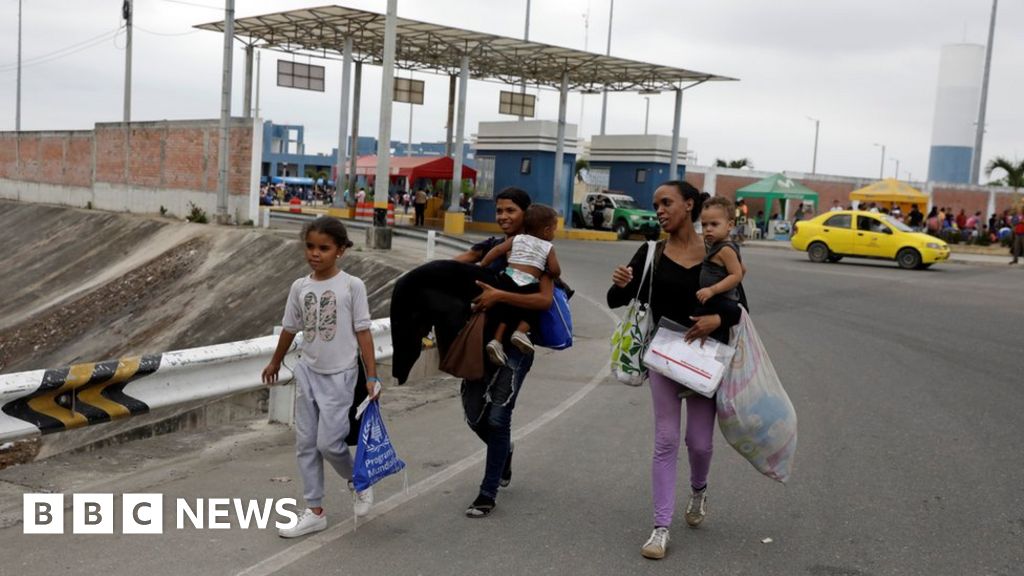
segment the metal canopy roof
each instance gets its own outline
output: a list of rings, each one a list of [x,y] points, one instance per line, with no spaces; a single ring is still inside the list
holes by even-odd
[[[596,54],[579,50],[411,20],[397,18],[396,66],[400,68],[458,74],[463,54],[469,54],[469,72],[475,79],[497,79],[510,84],[523,83],[560,88],[563,72],[568,72],[569,90],[652,91],[682,88],[682,84],[735,79],[700,72]],[[335,6],[324,6],[235,19],[235,35],[259,46],[286,52],[333,59],[342,53],[346,36],[352,36],[354,59],[379,64],[383,58],[385,14]],[[200,29],[223,32],[225,23],[221,21],[195,26]]]

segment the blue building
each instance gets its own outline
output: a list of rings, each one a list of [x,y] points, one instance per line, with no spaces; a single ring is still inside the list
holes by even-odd
[[[321,172],[331,175],[337,162],[337,148],[332,148],[330,154],[306,154],[304,140],[305,130],[303,125],[279,125],[267,120],[263,126],[263,143],[261,176],[268,179],[274,177],[312,177]],[[432,143],[413,143],[411,156],[444,156],[445,142]],[[357,139],[356,156],[374,155],[377,153],[377,138],[362,136]],[[391,141],[390,146],[395,156],[405,156],[408,146],[405,142]],[[472,167],[472,157],[470,145],[465,143],[463,153],[464,165]]]
[[[672,137],[660,135],[630,135],[598,136],[592,137],[589,162],[589,176],[610,191],[626,194],[634,198],[641,207],[648,208],[652,205],[654,192],[659,185],[669,180],[683,180],[685,172],[684,161],[687,141],[680,138],[678,149],[679,162],[674,176],[670,172]]]
[[[577,148],[576,125],[566,125],[566,130],[562,174],[562,194],[560,206],[554,206],[553,189],[558,122],[538,120],[526,120],[507,122],[480,122],[476,144],[474,148],[477,177],[477,192],[474,198],[473,221],[478,222],[495,222],[494,194],[507,187],[516,187],[527,191],[534,201],[553,206],[563,215],[571,215],[574,171]]]

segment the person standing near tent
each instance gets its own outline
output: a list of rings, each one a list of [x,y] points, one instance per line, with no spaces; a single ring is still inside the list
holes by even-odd
[[[909,213],[907,222],[910,227],[916,231],[920,231],[924,216],[920,211],[917,204],[912,204],[911,209]]]
[[[424,226],[425,220],[425,209],[427,202],[427,195],[425,190],[421,187],[416,192],[414,198],[415,221],[413,226]]]
[[[1012,254],[1013,258],[1010,264],[1017,264],[1019,259],[1024,253],[1024,206],[1019,211],[1016,221],[1013,227]]]

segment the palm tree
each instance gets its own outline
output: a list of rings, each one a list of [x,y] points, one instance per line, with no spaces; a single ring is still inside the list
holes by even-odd
[[[752,169],[754,168],[753,163],[747,158],[742,158],[730,161],[726,161],[721,159],[716,159],[716,167],[739,169],[747,168]]]
[[[990,182],[991,185],[999,185],[1012,187],[1014,191],[1011,202],[1015,211],[1021,207],[1018,189],[1024,187],[1024,161],[1020,160],[1016,161],[1012,161],[1005,157],[999,156],[989,161],[985,169],[986,176],[991,177],[992,173],[997,170],[1003,170],[1007,175],[1003,178]]]
[[[1001,179],[993,181],[992,184],[1007,186],[1014,188],[1016,190],[1024,186],[1024,160],[1014,162],[1002,156],[990,160],[985,169],[986,175],[990,177],[994,171],[1001,169],[1006,173],[1005,177]]]

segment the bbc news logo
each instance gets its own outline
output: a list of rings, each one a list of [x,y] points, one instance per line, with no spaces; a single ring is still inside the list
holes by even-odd
[[[232,517],[240,529],[267,529],[273,517],[275,529],[288,529],[297,525],[296,500],[291,498],[278,499],[246,500],[235,498],[199,498],[192,500],[178,497],[175,501],[175,528],[182,531],[188,526],[194,529],[224,530],[233,528]],[[120,534],[164,534],[164,496],[158,493],[126,493],[121,496],[120,517]],[[72,495],[72,534],[114,534],[116,516],[114,493],[83,493]],[[23,495],[23,534],[64,534],[65,498],[63,494],[29,493]]]

